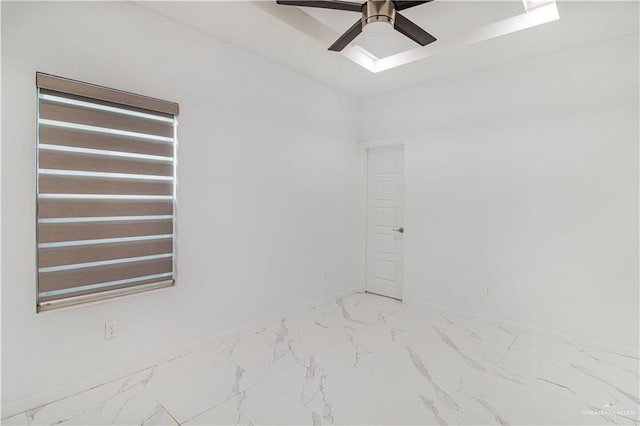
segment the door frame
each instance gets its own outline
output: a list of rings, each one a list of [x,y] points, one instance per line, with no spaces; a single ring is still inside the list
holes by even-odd
[[[362,195],[361,204],[362,207],[361,246],[363,250],[361,258],[361,274],[360,283],[358,291],[363,293],[367,291],[367,261],[368,237],[367,233],[368,225],[368,164],[369,150],[373,148],[393,148],[401,146],[403,149],[404,158],[403,165],[403,192],[404,194],[406,163],[406,150],[407,144],[405,138],[391,138],[387,139],[377,139],[360,142],[362,167],[360,191]],[[402,280],[401,293],[401,300],[404,304],[406,299],[405,288],[405,251],[403,245],[403,253],[401,265]],[[403,216],[405,216],[405,198],[403,193]],[[406,228],[406,223],[402,225]]]

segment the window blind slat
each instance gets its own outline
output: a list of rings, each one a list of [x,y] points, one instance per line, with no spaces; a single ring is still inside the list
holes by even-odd
[[[172,144],[162,143],[131,138],[117,135],[103,134],[63,128],[47,126],[41,126],[39,132],[40,144],[45,144],[84,148],[123,152],[127,152],[139,154],[173,157],[173,152],[174,148]]]
[[[120,130],[164,137],[174,137],[174,129],[173,124],[137,118],[120,114],[49,102],[41,100],[39,109],[40,119],[54,120],[68,123],[72,123]]]
[[[36,73],[36,85],[41,88],[52,90],[56,91],[115,103],[178,116],[179,108],[177,103],[165,101],[145,96],[130,93],[105,87],[42,73]]]
[[[139,200],[135,201],[119,200],[85,200],[81,202],[74,200],[42,199],[39,202],[39,218],[85,217],[126,216],[138,215],[142,216],[151,215],[168,215],[173,213],[173,201],[159,201]]]
[[[173,220],[167,220],[141,221],[126,221],[104,222],[86,223],[88,222],[70,223],[54,223],[38,224],[38,230],[39,242],[43,243],[67,241],[87,240],[111,238],[169,234],[173,234]]]
[[[89,154],[42,150],[39,152],[39,167],[42,169],[50,169],[69,170],[140,174],[146,175],[169,176],[173,176],[173,164],[165,162],[121,157],[108,157]]]
[[[135,281],[124,280],[129,282],[119,284],[101,283],[96,285],[92,285],[87,288],[80,287],[64,289],[53,291],[57,294],[49,295],[46,292],[40,293],[39,300],[44,308],[40,308],[43,310],[52,308],[45,302],[64,301],[60,306],[67,306],[82,303],[86,297],[86,301],[92,301],[97,299],[85,296],[99,295],[98,300],[117,296],[117,290],[122,289],[130,289],[134,290],[125,294],[133,294],[138,287],[142,292],[144,287],[149,287],[148,284],[164,284],[160,286],[154,286],[151,288],[160,288],[172,285],[174,282],[170,274],[158,274],[152,278],[144,279],[135,279]],[[77,297],[77,301],[73,300]]]
[[[39,291],[42,292],[74,287],[143,276],[171,272],[173,267],[173,259],[169,258],[164,258],[144,261],[125,263],[61,271],[39,273]]]
[[[169,181],[146,181],[123,179],[119,179],[70,176],[40,175],[39,184],[41,194],[111,194],[134,195],[173,195],[173,184]]]
[[[173,241],[170,237],[166,239],[146,241],[134,241],[128,242],[66,247],[50,248],[40,248],[38,252],[40,268],[62,265],[74,264],[117,259],[129,258],[150,255],[169,253],[173,252]]]
[[[96,99],[73,95],[66,93],[62,93],[45,89],[40,89],[39,98],[42,100],[57,103],[72,105],[87,108],[118,113],[157,121],[161,121],[171,123],[175,122],[175,116],[117,104],[112,102],[101,101]]]

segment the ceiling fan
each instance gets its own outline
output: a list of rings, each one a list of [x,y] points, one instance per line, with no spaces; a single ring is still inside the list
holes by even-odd
[[[409,8],[427,3],[433,0],[413,1],[387,0],[369,0],[363,4],[348,1],[336,0],[276,0],[277,4],[284,5],[310,7],[348,11],[361,13],[361,18],[328,48],[332,51],[341,51],[361,33],[366,25],[374,23],[388,23],[396,30],[420,45],[424,46],[436,41],[436,38],[398,12]]]

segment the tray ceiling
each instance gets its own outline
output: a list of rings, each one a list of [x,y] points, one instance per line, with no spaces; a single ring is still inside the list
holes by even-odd
[[[327,51],[327,47],[358,18],[357,13],[277,5],[274,1],[225,1],[195,2],[187,1],[137,2],[143,7],[264,57],[359,97],[369,96],[512,61],[556,51],[570,47],[638,32],[639,3],[635,1],[571,1],[529,0],[527,5],[521,0],[483,1],[437,0],[402,12],[409,18],[438,38],[437,42],[421,48],[398,33],[381,39],[369,39],[363,34],[341,53]]]

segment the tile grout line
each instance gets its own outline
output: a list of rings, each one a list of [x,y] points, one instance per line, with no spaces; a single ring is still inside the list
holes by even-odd
[[[251,389],[260,384],[266,383],[262,380],[251,385],[242,391],[234,394],[230,395],[222,401],[206,409],[201,412],[194,415],[189,418],[182,423],[177,422],[179,425],[183,425],[193,420],[214,409],[229,401],[233,398]]]
[[[157,401],[160,406],[172,419],[176,424],[178,426],[182,425],[181,424],[176,418],[163,404],[158,401]]]

